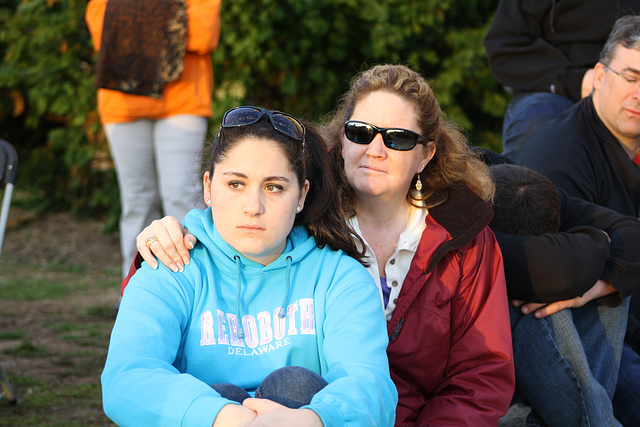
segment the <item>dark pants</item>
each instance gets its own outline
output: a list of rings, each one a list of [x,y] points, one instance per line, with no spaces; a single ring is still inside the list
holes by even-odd
[[[538,93],[529,93],[519,94],[513,97],[508,106],[504,116],[502,137],[503,139],[503,154],[518,163],[522,163],[521,154],[529,138],[543,125],[559,115],[568,108],[573,105],[573,101],[562,96],[550,93]]]
[[[625,427],[640,426],[640,410],[637,403],[640,402],[640,356],[627,344],[625,344],[622,351],[622,356],[620,368],[620,373],[613,401],[614,411],[617,418]]]

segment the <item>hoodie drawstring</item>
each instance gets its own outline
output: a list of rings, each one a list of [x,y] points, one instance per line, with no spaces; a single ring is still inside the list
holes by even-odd
[[[242,339],[245,337],[242,325],[241,294],[241,261],[240,257],[236,255],[234,259],[236,263],[237,275],[237,302],[238,324],[238,337]],[[286,276],[286,289],[282,304],[278,311],[279,318],[284,318],[286,315],[286,309],[290,295],[290,274],[292,262],[292,257],[288,256],[286,258],[287,265],[285,274]]]
[[[244,338],[244,333],[242,325],[241,302],[241,262],[240,258],[237,254],[234,258],[236,262],[237,274],[237,292],[238,290],[237,299],[238,326],[238,338]]]
[[[286,272],[286,290],[284,298],[278,314],[279,318],[284,318],[286,315],[286,307],[288,303],[290,290],[290,272],[292,259],[289,255],[286,258],[287,265]]]

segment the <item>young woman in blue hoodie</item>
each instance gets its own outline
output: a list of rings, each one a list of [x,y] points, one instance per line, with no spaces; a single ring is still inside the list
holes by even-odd
[[[192,210],[183,223],[199,239],[182,274],[177,274],[164,266],[154,270],[145,264],[130,281],[124,293],[113,331],[102,379],[104,410],[119,425],[243,426],[252,424],[286,426],[393,425],[398,394],[390,378],[386,350],[388,341],[377,288],[366,269],[355,258],[363,258],[355,242],[357,238],[343,220],[324,142],[315,132],[287,114],[250,107],[240,107],[227,112],[210,151],[209,164],[203,178],[206,211]]]

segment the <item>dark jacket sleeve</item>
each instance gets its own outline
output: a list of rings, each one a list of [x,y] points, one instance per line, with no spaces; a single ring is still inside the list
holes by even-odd
[[[619,297],[626,297],[639,287],[640,283],[640,222],[635,218],[623,215],[610,209],[570,196],[564,190],[557,188],[563,208],[561,222],[561,229],[567,229],[584,223],[602,230],[607,233],[611,241],[610,254],[601,273],[600,278],[612,284],[620,293]]]
[[[548,40],[545,33],[553,31],[544,29],[544,25],[551,25],[549,15],[553,14],[552,2],[547,0],[502,0],[499,4],[494,18],[484,40],[485,47],[491,72],[501,84],[519,91],[540,92],[553,92],[576,101],[580,99],[582,79],[587,69],[593,66],[597,60],[597,54],[590,66],[574,64],[558,45]]]
[[[640,286],[640,221],[632,217],[622,215],[614,211],[568,195],[564,190],[557,188],[562,206],[561,232],[539,236],[518,236],[495,233],[504,255],[505,273],[510,297],[536,302],[549,302],[571,298],[581,295],[593,286],[599,278],[608,282],[620,293],[606,297],[601,302],[607,305],[619,304],[621,299],[629,295]]]
[[[594,285],[599,278],[609,254],[609,246],[607,236],[599,230],[591,227],[580,227],[568,231],[538,236],[523,236],[495,233],[503,254],[506,282],[510,298],[520,299],[529,302],[551,302],[569,299],[582,295]]]

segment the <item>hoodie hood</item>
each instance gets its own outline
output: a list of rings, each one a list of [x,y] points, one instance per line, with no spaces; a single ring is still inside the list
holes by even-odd
[[[283,298],[278,317],[285,317],[287,305],[291,296],[291,273],[292,267],[303,259],[316,247],[315,239],[309,235],[304,226],[295,226],[289,234],[284,251],[276,260],[266,266],[251,260],[243,255],[222,239],[213,222],[211,208],[204,210],[191,210],[184,219],[184,224],[198,240],[196,247],[200,246],[206,248],[211,255],[213,263],[235,281],[237,289],[237,312],[240,318],[244,312],[244,304],[242,300],[243,281],[254,275],[266,274],[271,277],[275,277],[278,285],[272,292],[282,292]],[[245,337],[241,325],[238,332],[240,338]]]
[[[276,260],[266,266],[248,259],[221,238],[213,222],[211,208],[204,210],[192,210],[185,216],[184,225],[197,238],[198,242],[214,254],[214,260],[222,267],[230,267],[235,271],[235,258],[240,257],[243,267],[251,270],[255,269],[268,271],[274,269],[286,267],[286,258],[290,258],[293,264],[297,263],[316,247],[315,239],[309,235],[304,226],[295,226],[288,236],[285,250]]]

